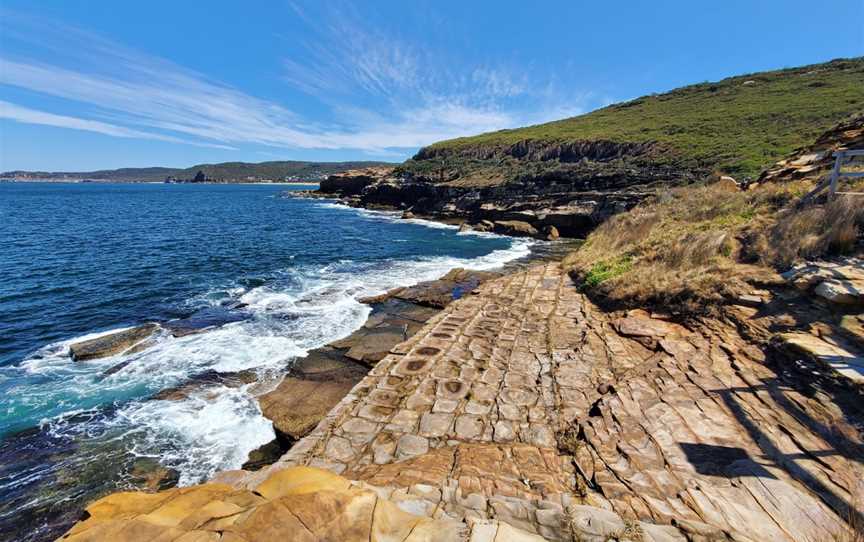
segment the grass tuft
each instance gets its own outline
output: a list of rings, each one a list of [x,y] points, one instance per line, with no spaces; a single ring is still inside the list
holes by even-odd
[[[619,276],[629,271],[632,265],[632,259],[626,255],[610,260],[604,260],[593,264],[584,277],[584,287],[591,288],[598,286],[604,282]]]

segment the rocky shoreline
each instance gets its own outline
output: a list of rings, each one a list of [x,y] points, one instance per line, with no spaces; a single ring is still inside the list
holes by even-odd
[[[392,290],[380,296],[359,300],[372,308],[365,324],[347,337],[311,351],[281,375],[271,371],[259,374],[253,370],[234,372],[205,371],[168,388],[162,389],[143,401],[204,401],[219,388],[245,388],[259,405],[264,417],[273,422],[276,438],[251,452],[242,468],[254,471],[272,464],[312,429],[392,347],[417,332],[427,320],[455,299],[467,295],[483,281],[499,277],[501,273],[454,268],[438,279]],[[127,369],[140,358],[140,353],[160,342],[218,330],[225,324],[247,317],[242,304],[230,303],[224,306],[207,308],[178,320],[146,322],[129,328],[117,330],[70,344],[66,353],[74,364],[101,363],[102,379]],[[182,473],[152,458],[139,459],[123,451],[121,441],[94,444],[105,447],[105,455],[112,458],[112,480],[122,479],[122,488],[147,491],[162,491],[178,486]],[[111,483],[99,479],[97,470],[85,473],[71,470],[66,476],[87,480],[79,502],[68,502],[61,511],[53,510],[51,502],[33,512],[31,523],[45,523],[39,530],[56,537],[75,520],[86,500],[102,497],[108,491],[116,491]],[[569,245],[562,243],[536,243],[529,259],[561,258]],[[38,441],[52,442],[48,436],[32,435],[26,439],[27,447]],[[60,461],[46,449],[41,461]],[[525,266],[524,258],[508,265],[508,269]],[[45,433],[42,428],[28,433]]]
[[[422,282],[410,287],[398,288],[379,296],[359,300],[371,306],[372,311],[364,325],[349,336],[313,350],[306,356],[295,361],[279,383],[271,390],[257,396],[263,415],[273,422],[276,439],[251,453],[243,469],[256,470],[277,460],[298,440],[310,433],[315,427],[392,348],[416,334],[427,321],[456,299],[472,293],[482,282],[502,276],[498,272],[475,271],[456,268],[437,280]]]
[[[856,355],[864,338],[855,308],[861,302],[861,263],[812,265],[768,282],[724,308],[718,316],[677,321],[662,312],[605,310],[592,303],[554,256],[547,261],[496,273],[453,270],[442,278],[362,300],[373,307],[366,324],[349,336],[308,353],[279,381],[256,395],[264,415],[273,422],[278,438],[253,452],[242,470],[218,473],[209,484],[160,492],[146,498],[121,492],[96,502],[64,540],[140,539],[141,534],[208,540],[318,539],[375,540],[395,535],[398,540],[606,540],[668,542],[844,539],[864,517],[861,423],[864,364]],[[428,218],[470,229],[548,238],[553,230],[539,230],[536,213],[515,221],[477,219],[486,215],[439,212],[371,202],[367,188],[387,181],[385,172],[336,175],[341,190],[308,192],[303,197],[328,198],[350,206],[402,212],[403,219]],[[844,306],[844,339],[831,334],[836,307],[825,303]],[[854,285],[831,290],[824,281]]]
[[[334,200],[348,206],[373,210],[400,211],[405,219],[420,218],[459,226],[465,231],[491,232],[503,235],[551,240],[561,237],[581,238],[609,216],[630,209],[643,199],[653,194],[652,190],[641,189],[635,190],[612,187],[607,190],[568,189],[554,185],[543,189],[507,186],[491,188],[478,188],[438,185],[426,179],[416,178],[408,179],[397,177],[393,167],[374,167],[332,175],[321,182],[318,190],[290,192],[288,196]]]
[[[548,262],[490,280],[430,318],[417,333],[392,348],[313,429],[274,464],[260,470],[223,472],[208,484],[153,494],[118,493],[90,505],[87,518],[68,533],[64,540],[133,540],[137,539],[266,540],[274,539],[407,540],[643,540],[660,541],[835,540],[850,534],[849,525],[861,512],[862,443],[854,423],[863,419],[861,389],[837,379],[831,373],[771,345],[766,330],[821,311],[778,283],[760,296],[759,309],[745,305],[729,307],[727,318],[679,323],[649,312],[606,313],[589,301],[558,263]]]

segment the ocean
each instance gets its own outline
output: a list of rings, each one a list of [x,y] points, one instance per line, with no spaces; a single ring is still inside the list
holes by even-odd
[[[240,468],[250,451],[275,438],[270,422],[262,416],[248,384],[237,387],[215,384],[179,400],[153,400],[153,394],[204,374],[224,374],[252,370],[263,380],[276,377],[307,351],[348,335],[363,324],[370,309],[356,300],[398,286],[436,278],[455,266],[489,270],[529,255],[536,242],[484,234],[458,233],[455,227],[419,220],[401,220],[397,214],[353,209],[322,200],[285,197],[284,192],[304,187],[277,185],[221,185],[0,183],[0,540],[48,540],[64,532],[90,499],[121,488],[137,487],[135,470],[145,460],[179,472],[179,485],[197,484],[220,470]],[[162,331],[148,348],[124,358],[130,363],[113,373],[118,356],[75,363],[69,356],[70,343],[147,322],[189,321],[208,330],[178,338]]]

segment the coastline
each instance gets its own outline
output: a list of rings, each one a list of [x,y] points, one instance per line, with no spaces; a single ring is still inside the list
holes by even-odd
[[[558,242],[532,243],[529,254],[502,263],[491,270],[476,270],[452,267],[436,279],[418,282],[408,286],[396,286],[382,294],[357,300],[371,308],[364,323],[347,336],[311,350],[305,355],[293,361],[288,369],[274,378],[270,375],[266,380],[256,380],[253,374],[226,375],[215,380],[207,375],[161,391],[153,399],[182,399],[192,392],[215,383],[232,386],[251,385],[253,398],[261,408],[263,417],[274,423],[275,438],[251,452],[243,468],[254,471],[276,462],[315,427],[391,349],[416,334],[426,322],[444,310],[452,302],[471,293],[487,280],[503,277],[538,263],[560,261],[576,244],[562,240]],[[436,224],[457,228],[457,221],[425,215],[403,220],[432,227]],[[387,217],[398,210],[394,208],[365,208],[346,205],[336,198],[318,198],[362,212],[381,213]],[[500,235],[470,231],[468,235]]]
[[[456,296],[454,284],[435,286],[441,279],[363,300],[376,307],[362,329],[299,360],[297,369],[259,397],[274,423],[285,424],[289,438],[258,451],[245,470],[220,471],[205,484],[160,492],[152,497],[183,518],[182,532],[199,533],[200,520],[255,537],[265,532],[288,536],[291,511],[263,523],[251,519],[275,507],[300,506],[292,488],[302,487],[316,510],[333,506],[336,515],[314,521],[374,532],[378,507],[399,510],[394,523],[409,532],[423,520],[448,540],[614,539],[630,531],[673,542],[708,537],[715,540],[786,539],[789,532],[801,532],[809,539],[830,539],[848,533],[849,502],[863,473],[852,453],[839,453],[829,463],[800,460],[812,446],[820,451],[858,445],[844,437],[854,433],[842,414],[860,401],[861,392],[775,348],[764,331],[791,311],[809,308],[787,291],[763,291],[763,309],[731,304],[720,318],[707,317],[681,321],[660,312],[606,310],[593,304],[554,255],[542,263],[522,262]],[[131,494],[113,494],[87,509],[110,511],[78,523],[70,533],[97,533],[106,524],[123,530],[138,521],[149,524],[162,513]],[[180,496],[215,507],[226,495],[257,495],[229,516],[199,518]],[[445,296],[443,307],[414,318],[381,308],[387,303],[426,299],[429,292]],[[373,503],[369,517],[350,516],[351,502],[361,497]],[[802,381],[831,393],[800,394]],[[391,217],[399,210],[361,210]],[[840,428],[829,434],[814,428],[814,424]],[[120,517],[109,510],[116,502],[126,511]],[[794,514],[808,509],[807,522]],[[297,410],[314,405],[314,414]],[[826,498],[828,479],[833,492]]]
[[[812,540],[829,540],[848,533],[842,500],[826,500],[822,484],[853,490],[862,473],[855,454],[838,454],[829,463],[787,458],[812,446],[825,450],[850,429],[831,412],[849,408],[852,397],[802,397],[789,387],[795,379],[767,345],[753,341],[747,319],[694,321],[685,326],[646,311],[605,312],[580,294],[572,278],[556,263],[544,263],[487,281],[431,318],[416,334],[392,348],[311,431],[274,464],[256,471],[222,471],[207,484],[140,497],[133,493],[111,495],[88,508],[92,517],[74,526],[73,533],[101,540],[107,526],[114,531],[146,523],[156,535],[168,528],[158,522],[169,510],[181,534],[201,536],[213,527],[248,539],[290,536],[299,509],[312,539],[327,538],[331,528],[350,528],[352,533],[376,532],[376,523],[408,533],[421,521],[430,528],[426,540],[539,540],[622,539],[621,532],[637,532],[654,540],[804,540],[786,533],[801,533]],[[245,499],[227,516],[200,513],[233,496]],[[807,425],[827,416],[844,431],[827,435]],[[811,381],[825,378],[801,367]],[[392,509],[385,521],[377,509]],[[370,539],[367,533],[344,539]]]
[[[2,178],[0,182],[12,184],[24,184],[28,183],[41,184],[92,184],[96,185],[117,184],[146,184],[161,185],[165,184],[192,185],[275,185],[298,186],[319,186],[321,181],[273,182],[247,181],[231,181],[219,182],[213,181],[191,182],[140,181],[101,180],[79,179],[11,179]]]
[[[194,394],[218,393],[222,389],[234,396],[245,392],[239,388],[250,389],[254,403],[269,392],[273,392],[288,379],[300,380],[304,385],[337,379],[342,387],[338,395],[331,396],[333,405],[345,396],[357,381],[365,376],[374,362],[364,355],[365,361],[346,356],[354,345],[363,350],[369,350],[369,341],[374,342],[373,349],[382,357],[390,347],[382,347],[382,338],[395,345],[407,336],[399,329],[400,334],[395,337],[396,328],[407,326],[410,333],[416,332],[428,318],[439,312],[444,303],[433,301],[429,295],[419,303],[408,301],[392,290],[378,299],[363,300],[370,306],[370,313],[363,324],[346,337],[335,342],[338,346],[329,345],[314,349],[275,380],[271,371],[262,380],[250,370],[233,373],[204,372],[156,393],[147,400],[183,400]],[[136,465],[135,479],[123,487],[148,491],[164,490],[176,486],[179,480],[178,472],[153,460],[142,461]],[[246,457],[248,467],[260,468],[279,458],[297,438],[280,434],[278,438],[252,451],[256,457]],[[441,270],[442,276],[420,285],[420,289],[434,290],[439,287],[435,295],[451,294],[457,286],[465,296],[479,281],[473,284],[473,271],[461,278],[449,280],[442,290],[442,278],[453,272],[453,266]],[[522,260],[521,264],[515,264],[510,260],[494,265],[525,265],[521,247],[510,255],[495,254],[478,265],[484,269],[501,256]],[[133,328],[116,328],[101,333],[84,336],[84,340],[126,331]],[[318,396],[324,390],[308,388],[299,395],[304,398]],[[396,290],[414,289],[416,298],[424,297],[415,284],[409,287],[397,287],[404,279],[390,285],[397,286]],[[193,328],[188,330],[199,337],[219,327]],[[332,405],[319,403],[317,416],[323,417]],[[163,331],[186,333],[186,327],[163,327]],[[116,370],[122,370],[125,364],[121,362],[109,368],[107,375]],[[542,249],[539,255],[528,255],[529,258],[549,256]],[[73,511],[63,529],[78,515]],[[430,222],[426,227],[439,228],[439,224]],[[476,275],[485,275],[486,271],[477,271]],[[205,333],[198,336],[196,330]],[[280,408],[277,404],[270,409]],[[428,276],[428,270],[421,273]],[[62,531],[54,531],[58,536]]]
[[[412,337],[431,319],[441,312],[454,301],[471,294],[486,281],[506,276],[543,262],[559,262],[583,240],[561,240],[543,243],[545,250],[534,251],[523,257],[505,262],[497,268],[484,272],[454,267],[436,279],[421,282],[405,287],[396,287],[383,294],[358,300],[372,308],[365,322],[348,336],[312,350],[306,355],[294,361],[291,367],[275,381],[267,382],[255,398],[262,408],[262,415],[273,423],[277,437],[252,452],[242,469],[256,471],[276,462],[313,429],[393,348]],[[284,197],[309,197],[363,212],[381,213],[387,216],[401,212],[399,208],[392,206],[365,207],[351,204],[337,196],[310,191],[285,193]],[[459,229],[460,233],[471,235],[503,235],[495,233],[461,229],[464,219],[431,215],[407,216],[399,219],[432,227],[437,224]],[[539,248],[541,243],[535,243],[530,248]]]
[[[475,270],[452,267],[438,278],[401,287],[395,287],[380,295],[359,299],[361,303],[369,305],[371,310],[365,322],[348,336],[312,350],[306,355],[292,362],[292,366],[275,381],[267,382],[254,397],[262,408],[262,415],[273,423],[277,437],[252,452],[242,469],[255,471],[275,463],[314,428],[393,348],[412,337],[428,322],[453,302],[474,292],[484,282],[505,276],[543,262],[559,262],[583,241],[563,240],[532,244],[528,255],[507,261],[490,270]],[[337,196],[316,194],[315,199],[363,212],[380,213],[391,218],[390,214],[401,212],[397,207],[379,206],[370,208],[348,204]],[[457,218],[421,215],[399,219],[433,228],[435,223],[457,229],[465,222]],[[477,231],[460,229],[460,233],[468,235],[503,235]],[[287,197],[307,197],[292,191]]]

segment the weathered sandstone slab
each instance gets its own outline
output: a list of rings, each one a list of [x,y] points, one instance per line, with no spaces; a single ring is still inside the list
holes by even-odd
[[[833,344],[811,334],[807,333],[786,333],[781,335],[781,339],[790,347],[830,367],[838,373],[855,382],[864,383],[864,356],[858,354],[853,348],[842,343],[838,344]]]
[[[378,497],[373,491],[355,487],[347,480],[318,469],[294,468],[275,474],[253,491],[236,489],[224,484],[208,484],[153,494],[137,493],[117,493],[99,500],[87,507],[87,518],[73,527],[62,539],[77,542],[99,540],[139,542],[147,540],[180,541],[267,541],[280,540],[303,541],[337,540],[346,542],[398,540],[411,541],[459,541],[468,539],[468,530],[455,521],[429,519],[404,512],[393,503]]]
[[[305,358],[299,361],[288,376],[283,379],[275,389],[258,397],[258,401],[264,416],[271,420],[277,432],[295,439],[301,438],[310,432],[318,423],[362,378],[365,371],[355,363],[342,357],[341,352],[330,349],[323,348],[312,352]]]
[[[388,299],[395,298],[426,307],[443,308],[458,299],[474,290],[485,281],[500,277],[500,273],[488,271],[481,271],[459,268],[455,268],[439,279],[421,282],[413,286],[395,289],[381,296],[360,300],[366,302],[380,302]]]
[[[157,324],[149,323],[120,331],[103,335],[96,338],[70,344],[70,355],[76,361],[83,361],[111,356],[125,352],[148,338],[160,328]]]
[[[801,290],[812,290],[814,294],[830,302],[843,306],[855,306],[864,305],[864,261],[856,258],[842,258],[835,261],[816,261],[795,267],[783,274],[784,278]]]

